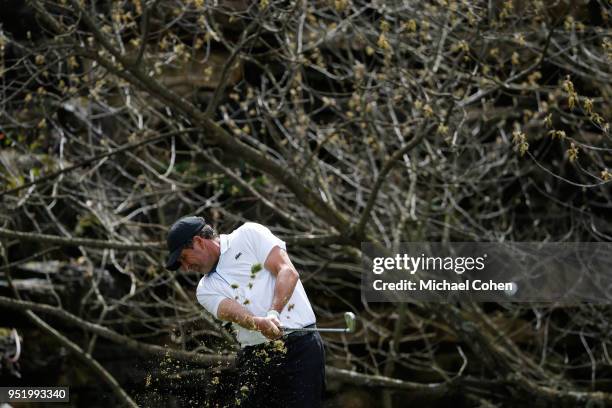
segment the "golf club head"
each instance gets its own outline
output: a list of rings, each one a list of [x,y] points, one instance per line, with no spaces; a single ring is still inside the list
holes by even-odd
[[[351,333],[355,332],[356,324],[356,317],[354,313],[350,312],[345,312],[344,316],[346,325],[346,332]]]

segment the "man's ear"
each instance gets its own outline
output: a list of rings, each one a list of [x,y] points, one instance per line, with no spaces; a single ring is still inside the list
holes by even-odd
[[[193,241],[195,247],[196,245],[200,248],[204,248],[206,239],[200,236],[194,236]]]

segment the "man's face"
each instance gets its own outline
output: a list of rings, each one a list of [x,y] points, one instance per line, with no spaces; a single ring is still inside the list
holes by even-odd
[[[212,241],[196,236],[193,240],[193,245],[189,248],[184,248],[181,253],[179,260],[182,271],[193,271],[201,273],[207,273],[210,271],[217,260],[218,256],[215,250],[215,246]]]

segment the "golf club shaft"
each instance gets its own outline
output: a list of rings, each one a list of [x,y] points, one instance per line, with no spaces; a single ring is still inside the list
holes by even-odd
[[[342,333],[349,332],[349,330],[344,328],[296,328],[294,329],[290,328],[287,328],[283,329],[284,333],[297,332],[329,332]]]

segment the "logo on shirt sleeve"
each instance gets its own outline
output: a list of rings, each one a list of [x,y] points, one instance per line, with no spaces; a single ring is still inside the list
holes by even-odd
[[[242,254],[240,251],[235,257],[235,260],[237,260]]]

